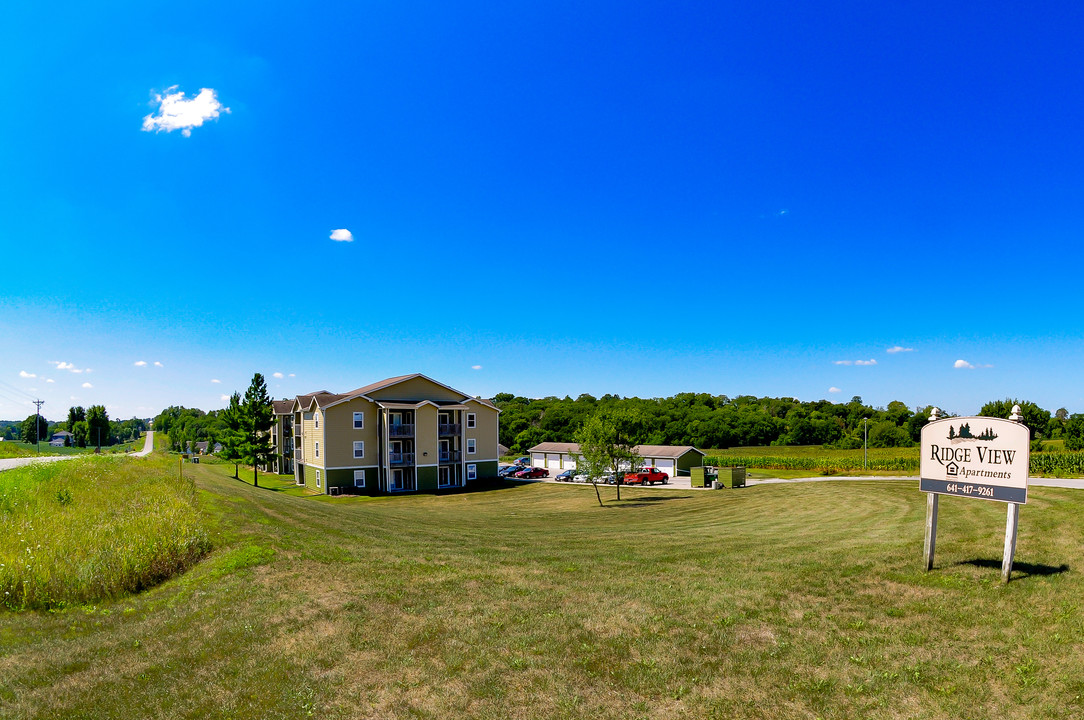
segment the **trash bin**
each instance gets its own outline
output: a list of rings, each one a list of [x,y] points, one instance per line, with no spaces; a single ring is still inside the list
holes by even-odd
[[[700,466],[690,468],[690,482],[692,487],[703,488],[713,488],[713,482],[717,479],[714,468],[710,466]]]
[[[718,480],[721,487],[732,488],[744,487],[746,483],[746,468],[741,466],[736,467],[723,467],[718,469]]]

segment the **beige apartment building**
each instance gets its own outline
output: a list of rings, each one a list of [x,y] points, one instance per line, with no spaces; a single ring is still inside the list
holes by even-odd
[[[489,402],[470,396],[418,373],[391,378],[338,395],[324,391],[298,396],[292,403],[294,472],[297,483],[325,493],[378,494],[437,490],[464,487],[473,480],[495,476],[498,464],[498,409]]]

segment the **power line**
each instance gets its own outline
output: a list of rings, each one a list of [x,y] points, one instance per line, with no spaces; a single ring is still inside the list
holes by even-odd
[[[40,455],[40,444],[41,424],[40,407],[46,402],[39,399],[33,401],[37,408],[37,416],[35,428],[36,446],[37,451]]]

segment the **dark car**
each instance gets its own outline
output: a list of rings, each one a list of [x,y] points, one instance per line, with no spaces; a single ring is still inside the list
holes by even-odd
[[[528,479],[532,479],[536,478],[549,477],[549,472],[547,469],[539,467],[531,467],[533,468],[528,468],[515,473],[515,478]]]
[[[576,471],[572,469],[566,470],[557,475],[554,479],[558,481],[569,482],[573,482],[575,477]]]
[[[523,469],[521,466],[510,465],[500,466],[497,473],[499,477],[506,477],[511,476]]]

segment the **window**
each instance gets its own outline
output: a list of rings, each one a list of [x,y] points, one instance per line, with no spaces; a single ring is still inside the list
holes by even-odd
[[[467,428],[476,428],[476,413],[468,413],[466,417],[467,417],[466,424]]]
[[[319,424],[320,420],[319,413],[315,413],[314,416],[314,421],[315,429],[319,429]]]
[[[353,425],[354,429],[364,429],[364,412],[353,412]]]
[[[365,470],[354,470],[354,483],[355,487],[364,488],[365,486]]]
[[[476,454],[476,440],[473,438],[468,438],[466,442],[467,442],[467,454]]]
[[[316,474],[316,485],[318,488],[321,487],[321,471],[317,469]]]
[[[474,464],[467,464],[467,480],[475,480],[477,477],[477,466]]]
[[[364,458],[364,441],[354,441],[353,444],[353,458]]]
[[[320,446],[319,441],[315,441],[315,457],[319,458],[320,454]]]

